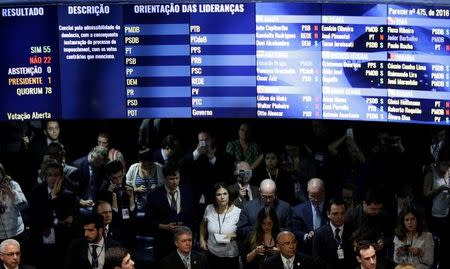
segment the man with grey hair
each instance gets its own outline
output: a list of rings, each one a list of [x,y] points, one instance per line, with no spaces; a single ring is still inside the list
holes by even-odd
[[[106,177],[104,169],[105,164],[108,162],[108,149],[102,146],[97,146],[92,148],[88,155],[78,159],[73,162],[73,166],[77,167],[79,169],[80,173],[79,191],[77,194],[77,199],[81,208],[88,209],[87,212],[84,210],[81,211],[84,213],[91,212],[93,206],[96,199],[97,192],[102,184]]]
[[[234,174],[236,178],[237,182],[229,186],[229,192],[230,199],[234,205],[242,209],[245,203],[252,200],[260,198],[260,193],[258,187],[249,184],[252,177],[252,171],[249,164],[244,161],[242,161],[236,164],[236,168]]]
[[[286,202],[277,198],[276,191],[276,184],[273,180],[269,179],[264,179],[260,184],[260,198],[252,200],[244,204],[244,205],[241,211],[239,220],[237,225],[238,227],[238,238],[244,241],[253,229],[257,221],[257,217],[258,213],[262,208],[266,207],[270,207],[274,208],[279,221],[280,228],[286,230],[291,230],[291,226],[292,212],[290,205]]]
[[[312,250],[312,242],[314,235],[314,231],[323,225],[327,223],[327,217],[324,208],[324,203],[325,191],[324,182],[319,178],[313,178],[308,181],[307,189],[309,200],[298,205],[293,208],[293,231],[306,254],[311,254]]]
[[[21,253],[20,246],[19,242],[14,239],[8,239],[3,241],[0,245],[0,258],[2,262],[0,266],[1,269],[30,269],[35,267],[21,265]]]
[[[174,242],[176,246],[177,250],[162,259],[158,268],[163,269],[205,269],[209,268],[208,266],[207,259],[205,255],[199,252],[192,250],[192,231],[186,226],[180,226],[175,230],[174,235]]]

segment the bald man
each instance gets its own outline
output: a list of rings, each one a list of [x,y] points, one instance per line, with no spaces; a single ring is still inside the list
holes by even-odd
[[[287,202],[277,199],[276,192],[276,185],[274,181],[270,179],[264,179],[260,184],[260,198],[252,200],[244,204],[240,216],[237,226],[238,226],[238,240],[245,240],[252,231],[257,220],[257,215],[260,210],[265,207],[273,207],[275,210],[279,220],[280,228],[283,230],[291,230],[291,226],[292,211],[290,206]]]
[[[314,269],[314,264],[313,259],[309,256],[303,255],[297,252],[297,244],[296,239],[294,234],[288,231],[283,231],[278,234],[276,239],[276,243],[277,247],[280,251],[280,255],[275,255],[267,259],[264,263],[262,269],[278,269],[282,268],[295,269]]]

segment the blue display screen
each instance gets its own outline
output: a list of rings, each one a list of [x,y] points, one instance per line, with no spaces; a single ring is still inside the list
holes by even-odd
[[[10,5],[0,7],[0,35],[5,38],[0,55],[0,120],[54,119],[169,118],[271,118],[321,119],[450,124],[450,7],[403,4],[271,3],[250,3],[89,4]]]

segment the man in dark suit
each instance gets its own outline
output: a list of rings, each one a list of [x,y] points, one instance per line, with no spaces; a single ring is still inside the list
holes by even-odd
[[[259,189],[255,186],[249,184],[252,177],[252,171],[249,164],[243,161],[236,164],[235,176],[238,181],[234,184],[229,186],[230,195],[230,199],[234,205],[242,209],[245,203],[252,200],[260,198],[260,194]]]
[[[179,150],[180,144],[180,142],[178,138],[174,135],[171,135],[171,134],[164,137],[161,142],[161,147],[154,151],[153,154],[153,159],[157,162],[163,165],[170,162],[175,162],[175,164],[178,160],[177,158],[178,153],[177,150]]]
[[[324,207],[324,199],[325,193],[324,184],[322,180],[318,178],[314,178],[308,181],[307,188],[309,200],[294,207],[293,210],[293,231],[302,248],[305,253],[310,254],[312,253],[312,241],[316,230],[327,223],[327,219]]]
[[[106,250],[113,246],[118,246],[118,243],[108,238],[103,238],[104,229],[103,222],[104,224],[103,216],[97,213],[91,213],[91,214],[84,216],[83,222],[84,236],[83,238],[74,239],[67,250],[64,269],[102,269],[104,264]]]
[[[111,204],[107,201],[103,201],[101,200],[96,203],[94,207],[94,211],[103,216],[104,220],[104,234],[103,234],[105,238],[109,238],[115,241],[120,242],[121,235],[120,230],[120,226],[119,228],[118,222],[114,216],[111,206]]]
[[[210,131],[203,130],[198,132],[197,137],[198,141],[197,146],[190,154],[186,154],[180,161],[181,171],[184,176],[184,181],[192,184],[196,191],[199,191],[200,195],[203,195],[206,205],[214,202],[213,192],[212,192],[214,184],[218,182],[224,182],[230,185],[232,176],[233,162],[227,157],[228,155],[221,153],[216,146],[214,137]],[[203,209],[201,213],[203,215]]]
[[[326,269],[343,268],[354,268],[354,254],[351,243],[349,239],[351,235],[351,230],[344,225],[345,213],[346,212],[345,203],[342,199],[332,199],[328,204],[327,212],[329,220],[330,220],[328,224],[322,226],[316,230],[313,240],[312,256],[317,258],[319,263],[325,266]]]
[[[155,258],[158,260],[173,251],[175,248],[172,242],[173,236],[173,232],[181,225],[187,226],[192,229],[200,226],[195,221],[195,217],[196,207],[198,203],[198,198],[193,193],[190,187],[186,185],[180,185],[180,174],[177,166],[170,163],[163,167],[164,185],[159,187],[154,191],[149,193],[147,199],[147,205],[145,219],[154,235],[155,243]]]
[[[70,242],[74,232],[73,224],[76,213],[76,204],[74,194],[64,188],[63,183],[64,176],[62,164],[54,160],[49,160],[43,171],[45,177],[45,181],[38,185],[32,192],[30,199],[31,235],[31,239],[36,250],[33,254],[36,255],[37,264],[49,268],[60,268],[63,262],[64,252]],[[52,263],[48,265],[48,259],[52,259]]]
[[[181,226],[175,231],[174,236],[174,242],[177,250],[162,259],[158,267],[160,269],[184,269],[188,268],[193,269],[205,269],[209,268],[208,266],[207,259],[205,255],[199,252],[192,250],[192,232],[189,228],[185,226]]]
[[[77,196],[77,200],[81,209],[83,213],[91,212],[99,188],[103,185],[106,178],[104,167],[108,160],[108,151],[105,147],[101,146],[96,146],[91,150],[87,156],[79,158],[73,162],[73,166],[77,167],[80,172],[80,179]]]
[[[279,221],[280,228],[283,229],[291,230],[292,212],[290,205],[287,202],[277,199],[276,192],[276,185],[274,181],[270,179],[264,179],[260,184],[260,190],[261,198],[252,200],[244,204],[244,205],[240,214],[239,220],[237,225],[238,229],[237,233],[240,240],[245,240],[253,229],[257,221],[257,217],[258,213],[262,208],[267,207],[273,207],[278,217]]]
[[[19,242],[13,239],[8,239],[3,241],[0,245],[0,258],[1,260],[0,269],[31,269],[35,267],[20,264],[21,263],[21,251]]]
[[[279,233],[276,240],[277,242],[277,247],[280,251],[280,254],[271,257],[266,260],[263,264],[263,269],[312,269],[318,267],[314,267],[314,262],[312,258],[303,254],[297,253],[297,244],[295,236],[292,232],[284,231]]]
[[[53,142],[48,145],[46,154],[49,158],[54,159],[61,163],[64,169],[63,170],[65,177],[63,184],[67,189],[76,194],[78,191],[80,180],[80,174],[79,169],[74,166],[69,165],[65,163],[65,150],[63,145],[59,142]]]
[[[132,254],[136,246],[136,229],[135,225],[136,219],[136,209],[135,196],[133,187],[125,183],[123,166],[120,160],[114,160],[107,163],[105,167],[107,178],[103,185],[100,189],[97,196],[98,199],[105,200],[111,203],[111,205],[115,220],[120,229],[121,239],[120,241]]]

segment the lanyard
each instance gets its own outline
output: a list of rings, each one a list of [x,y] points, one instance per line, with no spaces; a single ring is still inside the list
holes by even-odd
[[[266,167],[266,170],[270,179],[274,180],[272,181],[276,181],[276,180],[278,176],[278,167],[276,170],[275,178],[272,178],[272,176],[268,169]]]
[[[224,222],[228,209],[228,205],[225,209],[224,214],[222,221],[222,222],[221,224],[220,217],[219,213],[217,214],[219,227],[219,234],[221,234],[222,228],[222,226]]]

